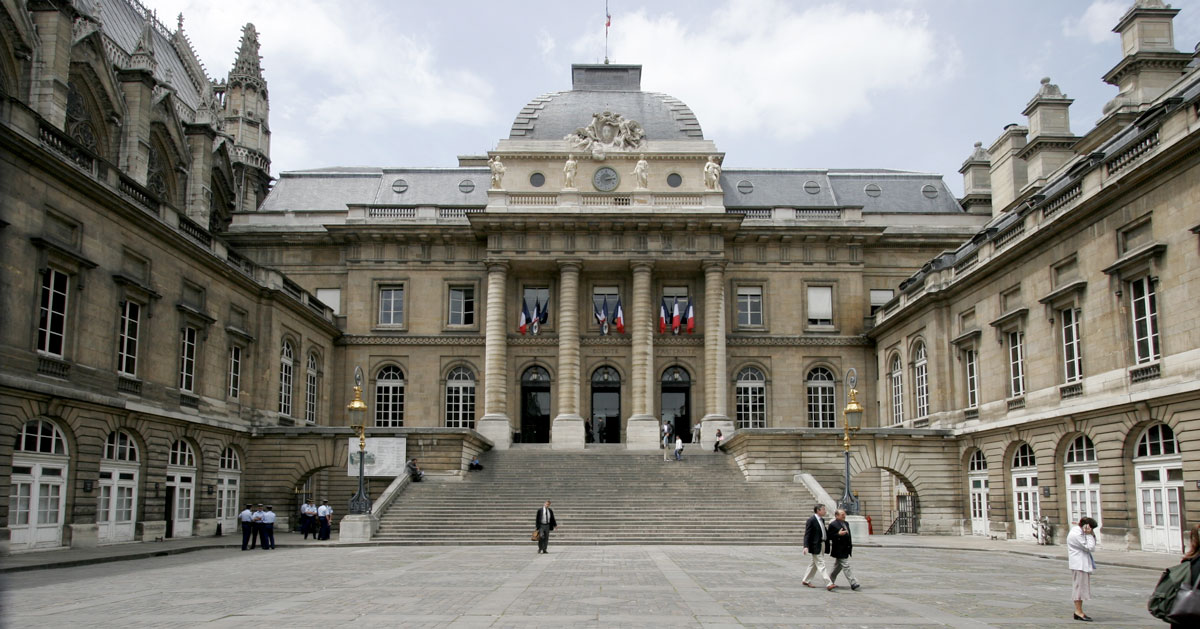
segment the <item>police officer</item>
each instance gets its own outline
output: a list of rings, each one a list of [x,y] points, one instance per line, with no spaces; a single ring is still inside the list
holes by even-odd
[[[257,543],[261,542],[265,545],[265,541],[262,537],[262,528],[263,504],[259,503],[252,515],[252,539],[250,547],[251,549],[255,548]]]
[[[253,513],[251,510],[252,505],[246,504],[244,510],[238,516],[242,532],[242,550],[245,551],[250,543],[253,530]]]
[[[305,540],[311,534],[316,538],[318,533],[317,526],[317,508],[313,505],[311,500],[306,500],[301,509],[301,515],[302,521],[301,529]]]
[[[274,526],[276,519],[276,515],[273,511],[273,507],[268,505],[261,514],[261,532],[262,548],[265,550],[271,550],[275,548],[274,531]]]
[[[322,501],[322,505],[317,509],[317,516],[319,527],[319,532],[317,536],[317,540],[329,540],[331,533],[331,526],[332,508],[328,506],[328,501]]]

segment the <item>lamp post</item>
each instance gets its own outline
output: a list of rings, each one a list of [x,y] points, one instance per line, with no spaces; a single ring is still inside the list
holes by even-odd
[[[849,515],[857,515],[859,510],[859,500],[851,493],[850,454],[850,441],[851,433],[860,429],[864,410],[857,400],[857,391],[855,387],[857,383],[857,371],[851,367],[847,374],[847,403],[843,411],[844,423],[844,458],[845,462],[844,475],[844,493],[839,506]]]
[[[365,447],[365,419],[367,407],[361,398],[363,379],[361,368],[356,366],[355,377],[354,398],[347,407],[347,413],[351,427],[354,429],[359,439],[359,460],[358,491],[349,501],[349,514],[369,514],[371,510],[371,501],[365,490],[364,479]]]

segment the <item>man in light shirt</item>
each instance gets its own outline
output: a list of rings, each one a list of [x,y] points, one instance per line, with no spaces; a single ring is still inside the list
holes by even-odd
[[[276,515],[273,511],[273,507],[268,505],[262,513],[261,522],[261,535],[262,548],[265,550],[271,550],[275,548],[274,531],[274,525],[276,521]]]
[[[264,505],[259,503],[252,514],[252,536],[250,549],[256,548],[256,545],[262,543],[262,517],[264,510]]]
[[[253,531],[253,513],[251,509],[252,505],[247,504],[242,512],[238,516],[242,532],[242,551],[247,550],[250,542]]]
[[[316,539],[321,540],[326,540],[330,539],[331,530],[330,532],[331,523],[332,509],[328,504],[327,500],[322,502],[322,505],[317,510],[317,518],[319,526],[319,532]]]

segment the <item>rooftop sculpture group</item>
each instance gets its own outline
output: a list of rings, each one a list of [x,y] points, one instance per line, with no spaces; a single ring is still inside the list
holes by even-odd
[[[606,150],[617,151],[635,150],[643,147],[646,141],[645,133],[640,123],[609,111],[594,114],[590,124],[564,137],[571,147],[591,152],[594,159],[603,159]]]

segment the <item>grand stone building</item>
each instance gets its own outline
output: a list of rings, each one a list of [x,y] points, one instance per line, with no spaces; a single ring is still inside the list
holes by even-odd
[[[1186,299],[1196,283],[1196,63],[1171,42],[1171,9],[1140,1],[1119,24],[1125,57],[1105,79],[1122,87],[1100,124],[1083,138],[1071,136],[1065,96],[1047,80],[1026,110],[1029,127],[1010,125],[989,151],[980,145],[963,166],[967,195],[957,200],[938,175],[885,170],[723,169],[724,155],[682,101],[640,89],[640,65],[575,65],[564,89],[533,98],[488,155],[461,156],[457,168],[324,168],[270,175],[269,94],[253,25],[244,27],[237,62],[223,81],[208,77],[179,26],[169,30],[134,0],[20,3],[4,0],[0,21],[0,234],[6,254],[0,279],[0,477],[11,489],[0,519],[12,550],[202,534],[229,527],[243,497],[293,508],[300,496],[347,496],[346,406],[356,366],[363,369],[372,435],[402,436],[431,472],[454,477],[473,454],[493,447],[655,449],[662,421],[710,443],[719,428],[749,481],[788,482],[803,474],[840,495],[840,414],[852,372],[869,415],[852,448],[856,488],[876,520],[912,513],[925,531],[1026,537],[1041,514],[1059,524],[1096,505],[1108,535],[1131,547],[1176,548],[1181,525],[1200,519],[1182,481],[1200,479],[1194,452],[1198,331]],[[1147,527],[1132,507],[1149,495]],[[1162,482],[1138,481],[1155,464]]]

